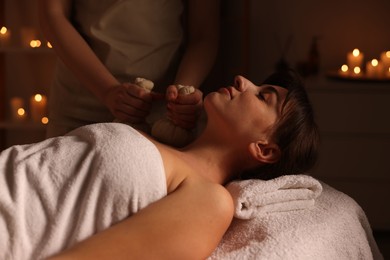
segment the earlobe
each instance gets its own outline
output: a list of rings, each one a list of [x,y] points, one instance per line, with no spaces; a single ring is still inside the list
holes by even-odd
[[[249,145],[249,150],[253,158],[258,161],[266,164],[273,163],[277,162],[280,159],[281,153],[279,148],[277,144],[271,143],[266,143],[258,141],[259,142],[254,142]]]

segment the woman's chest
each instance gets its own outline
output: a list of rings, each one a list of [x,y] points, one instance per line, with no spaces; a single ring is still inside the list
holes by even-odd
[[[167,191],[168,194],[174,191],[186,180],[199,178],[196,168],[187,163],[187,159],[180,153],[178,153],[169,149],[161,148],[161,147],[157,149],[159,149],[163,162],[166,179]]]

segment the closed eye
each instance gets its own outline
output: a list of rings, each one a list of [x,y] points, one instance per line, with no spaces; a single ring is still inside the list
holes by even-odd
[[[270,102],[272,100],[274,95],[278,101],[279,100],[279,96],[278,93],[274,87],[270,86],[266,86],[261,89],[260,90],[258,94],[258,98],[263,101]]]
[[[260,100],[265,101],[265,98],[262,92],[258,92],[260,93],[257,95]]]

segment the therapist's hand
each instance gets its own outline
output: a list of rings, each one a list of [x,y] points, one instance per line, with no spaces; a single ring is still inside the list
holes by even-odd
[[[116,118],[123,122],[132,123],[138,123],[143,122],[151,110],[151,106],[153,99],[158,98],[157,94],[148,91],[134,84],[130,83],[123,83],[119,85],[110,89],[106,96],[105,103],[106,105],[114,116]]]
[[[199,89],[195,89],[195,92],[187,95],[179,94],[177,89],[175,85],[171,85],[167,87],[166,95],[166,99],[168,102],[167,106],[168,112],[167,117],[176,125],[186,129],[192,129],[196,127],[197,121],[201,113],[203,106],[203,93]]]

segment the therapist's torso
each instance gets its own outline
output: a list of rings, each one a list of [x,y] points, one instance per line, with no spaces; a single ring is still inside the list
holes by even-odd
[[[137,77],[144,77],[155,82],[155,91],[164,92],[167,85],[171,84],[179,62],[180,50],[183,39],[182,17],[184,7],[181,0],[105,0],[101,1],[89,0],[78,0],[73,2],[73,13],[72,20],[75,26],[98,56],[103,63],[120,82],[131,82]],[[50,116],[55,122],[65,124],[75,124],[75,127],[88,123],[107,122],[114,120],[111,114],[87,89],[82,86],[65,65],[59,62],[50,94]]]

